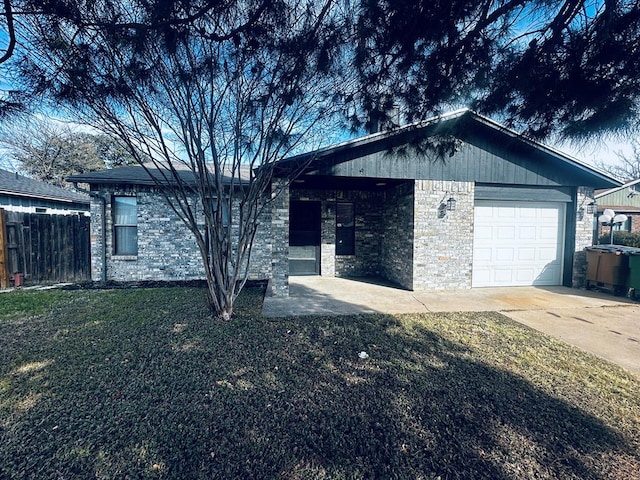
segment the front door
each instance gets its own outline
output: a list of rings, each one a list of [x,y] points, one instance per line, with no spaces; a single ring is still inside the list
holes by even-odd
[[[291,201],[290,205],[289,230],[289,275],[316,275],[320,273],[321,216],[321,203],[310,201]]]

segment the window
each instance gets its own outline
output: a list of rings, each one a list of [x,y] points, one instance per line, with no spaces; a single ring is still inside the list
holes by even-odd
[[[630,232],[631,230],[631,222],[632,220],[630,216],[627,216],[627,220],[625,222],[617,224],[614,224],[613,229],[615,231],[619,231]]]
[[[222,202],[221,208],[222,218],[222,223],[224,228],[227,228],[229,225],[229,219],[230,215],[229,208],[229,202],[226,197]],[[215,198],[217,199],[213,199],[213,207],[214,211],[217,211],[219,199]]]
[[[113,198],[114,248],[114,255],[137,255],[137,201],[135,197],[127,196],[117,196]]]
[[[353,203],[337,203],[336,214],[336,255],[355,255],[355,209]]]
[[[227,229],[229,225],[230,216],[229,205],[229,198],[223,198],[221,207],[222,219],[222,224],[223,228]],[[205,212],[201,202],[198,205],[197,220],[198,224],[204,226],[205,222]],[[215,216],[215,212],[217,211],[219,199],[217,198],[209,198],[211,211],[210,213]]]

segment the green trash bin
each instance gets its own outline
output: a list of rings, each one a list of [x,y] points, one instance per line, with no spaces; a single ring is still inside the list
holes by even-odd
[[[640,299],[640,249],[638,252],[634,252],[629,254],[629,265],[628,284],[630,296],[635,299]]]

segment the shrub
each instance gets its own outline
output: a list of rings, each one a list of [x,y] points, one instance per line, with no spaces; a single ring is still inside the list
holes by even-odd
[[[634,247],[640,248],[640,233],[633,233],[621,231],[614,231],[614,244],[619,245]],[[598,242],[600,244],[610,244],[610,236],[608,233],[599,237]]]

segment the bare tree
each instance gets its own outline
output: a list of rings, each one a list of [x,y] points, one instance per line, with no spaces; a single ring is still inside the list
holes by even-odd
[[[37,17],[27,23],[29,39],[37,39],[29,47],[33,61],[26,63],[24,74],[30,77],[34,91],[42,91],[70,109],[76,117],[121,140],[154,181],[157,189],[192,233],[200,251],[208,286],[209,305],[213,314],[228,320],[232,315],[234,301],[247,279],[251,250],[260,214],[276,191],[270,191],[273,164],[296,149],[318,122],[329,115],[330,100],[338,91],[339,85],[332,81],[330,51],[336,43],[336,7],[332,1],[296,0],[270,3],[245,0],[211,6],[207,2],[177,5],[169,12],[156,12],[148,2],[103,0],[85,8],[72,19]],[[149,29],[144,26],[159,24],[157,16],[168,15],[165,28]]]
[[[618,159],[617,163],[607,163],[601,162],[597,165],[602,169],[610,173],[625,182],[640,179],[640,142],[634,138],[630,143],[632,150],[631,154],[620,152],[615,152]]]
[[[4,161],[36,179],[62,187],[70,186],[64,179],[68,176],[128,164],[134,161],[126,149],[115,140],[103,134],[95,134],[74,130],[68,125],[34,117],[21,116],[0,125],[0,145],[3,151]]]

